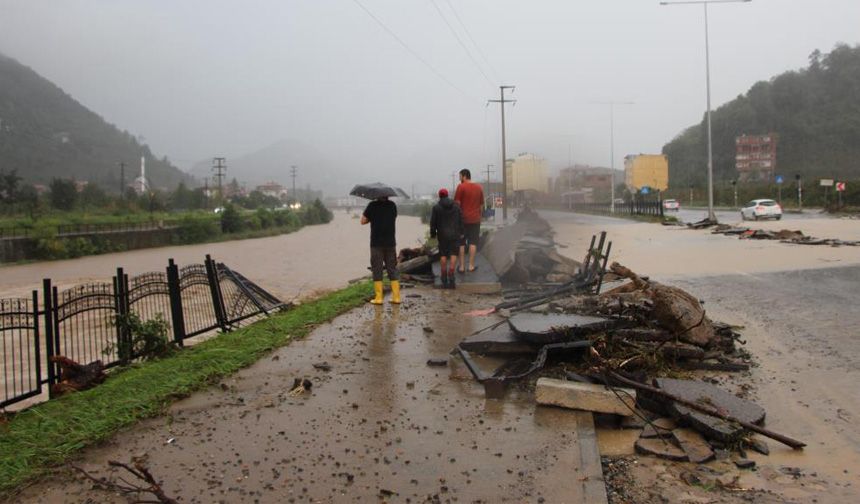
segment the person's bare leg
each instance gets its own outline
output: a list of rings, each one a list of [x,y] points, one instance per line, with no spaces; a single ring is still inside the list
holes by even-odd
[[[469,244],[469,272],[474,271],[475,267],[475,256],[477,252],[477,248],[476,245]]]
[[[459,248],[459,252],[460,272],[463,273],[465,272],[465,247],[466,246],[462,245]]]
[[[440,275],[442,287],[443,289],[446,288],[448,280],[447,266],[448,258],[444,256],[440,256]]]

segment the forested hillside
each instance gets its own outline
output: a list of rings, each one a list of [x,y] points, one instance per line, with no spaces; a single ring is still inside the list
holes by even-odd
[[[736,175],[734,161],[736,137],[742,134],[761,134],[773,132],[779,135],[777,158],[777,173],[788,179],[799,173],[803,178],[832,177],[847,179],[860,179],[860,46],[839,45],[826,55],[816,50],[809,58],[809,66],[801,70],[786,72],[766,82],[758,82],[745,94],[715,110],[713,114],[714,169],[716,181],[732,180]],[[662,148],[670,161],[670,186],[677,188],[703,184],[706,174],[707,150],[706,124],[704,117],[701,124],[689,128]]]
[[[27,182],[48,184],[54,176],[94,182],[111,191],[119,191],[121,173],[116,163],[123,161],[129,165],[126,170],[126,181],[130,182],[137,175],[141,155],[146,157],[147,176],[153,186],[172,188],[187,177],[164,158],[158,160],[146,145],[141,145],[133,135],[108,123],[49,81],[15,60],[0,54],[0,173],[15,170]]]

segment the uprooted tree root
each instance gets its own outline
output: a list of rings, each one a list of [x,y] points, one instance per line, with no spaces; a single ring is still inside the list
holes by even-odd
[[[132,483],[119,476],[114,480],[103,477],[97,478],[78,466],[72,465],[71,467],[80,473],[87,479],[93,482],[96,486],[112,492],[116,492],[127,497],[136,497],[135,503],[179,504],[176,500],[166,495],[159,484],[140,459],[132,462],[133,466],[112,460],[107,463],[110,467],[123,469],[142,482],[142,484]],[[148,496],[152,496],[155,500],[144,500]]]

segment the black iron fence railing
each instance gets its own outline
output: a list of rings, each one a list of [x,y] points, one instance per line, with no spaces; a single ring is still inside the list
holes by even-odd
[[[664,213],[663,201],[659,200],[649,200],[645,201],[632,201],[615,203],[614,214],[623,215],[633,215],[663,217]],[[612,215],[613,213],[612,205],[608,202],[601,202],[599,203],[573,203],[569,208],[573,211],[579,212]]]
[[[84,365],[99,360],[107,368],[136,359],[139,355],[121,355],[119,349],[132,338],[117,321],[120,316],[133,314],[145,321],[161,318],[168,324],[170,336],[176,344],[183,345],[190,338],[217,330],[228,331],[287,306],[263,288],[207,255],[204,263],[178,267],[171,258],[165,272],[149,272],[130,277],[119,267],[111,283],[88,283],[59,291],[49,278],[44,280],[41,294],[34,289],[31,298],[0,299],[0,409],[42,395],[44,390],[50,398],[52,387],[62,380],[59,366],[53,362],[52,357],[63,356]]]

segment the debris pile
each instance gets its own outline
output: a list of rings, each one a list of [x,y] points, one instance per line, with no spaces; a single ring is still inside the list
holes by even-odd
[[[700,300],[682,289],[650,280],[615,262],[607,274],[617,280],[608,291],[600,293],[599,280],[583,288],[588,266],[581,267],[572,277],[579,288],[551,288],[501,303],[489,312],[501,313],[505,319],[461,341],[456,350],[490,398],[504,398],[508,385],[516,381],[528,391],[533,387],[537,403],[597,413],[618,427],[642,429],[634,451],[677,461],[688,461],[700,464],[719,457],[731,457],[739,468],[749,468],[755,464],[746,458],[746,449],[767,453],[767,445],[752,435],[760,434],[799,450],[805,444],[764,428],[765,411],[759,406],[707,382],[690,378],[694,371],[749,371],[749,355],[741,347],[740,334],[731,326],[709,319]],[[597,249],[592,245],[583,265],[605,264],[608,250],[603,251],[604,234]],[[502,358],[504,362],[494,370],[483,370],[473,353]],[[595,276],[603,279],[603,268],[598,265]]]
[[[779,240],[780,242],[787,243],[805,245],[854,246],[860,246],[860,241],[848,241],[837,239],[823,239],[805,235],[802,231],[784,229],[777,231],[773,231],[732,226],[724,224],[720,224],[715,227],[711,234],[721,234],[729,236],[737,236],[741,239]]]
[[[530,283],[553,284],[564,284],[572,281],[581,268],[581,263],[561,255],[557,251],[553,236],[553,232],[549,223],[532,210],[524,209],[518,214],[516,223],[500,229],[491,234],[482,249],[503,284],[526,284]]]
[[[740,239],[777,240],[783,243],[803,245],[824,245],[836,247],[841,246],[860,246],[860,240],[845,240],[829,238],[819,238],[806,235],[801,231],[784,229],[777,231],[764,230],[718,223],[705,219],[694,223],[689,223],[685,226],[691,229],[703,229],[713,227],[712,234],[720,234],[728,236],[736,236]]]

